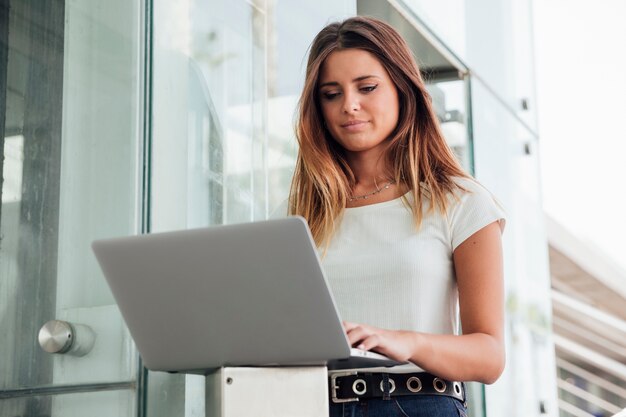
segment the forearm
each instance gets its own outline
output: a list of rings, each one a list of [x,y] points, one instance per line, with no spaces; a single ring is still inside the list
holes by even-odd
[[[504,343],[501,336],[494,335],[483,332],[475,332],[462,335],[447,335],[431,334],[402,330],[387,330],[371,326],[348,322],[344,322],[350,344],[358,348],[366,350],[374,350],[398,361],[410,361],[426,371],[445,379],[460,381],[477,381],[489,384],[495,382],[501,374],[504,368],[505,358]]]
[[[504,369],[505,359],[504,345],[497,337],[483,333],[476,333],[458,336],[454,335],[442,335],[407,332],[406,336],[413,347],[411,356],[408,360],[414,363],[426,371],[445,379],[463,381],[477,381],[489,384],[495,382]]]

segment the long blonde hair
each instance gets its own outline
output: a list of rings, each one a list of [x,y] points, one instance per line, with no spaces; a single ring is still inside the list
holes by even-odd
[[[303,216],[308,222],[317,246],[327,246],[336,228],[337,221],[343,212],[355,182],[355,177],[346,160],[343,148],[334,140],[325,125],[321,109],[318,87],[320,71],[325,59],[334,51],[356,48],[369,52],[379,60],[388,73],[398,92],[399,110],[398,124],[388,139],[383,156],[388,167],[392,167],[394,179],[397,184],[405,184],[413,192],[414,203],[411,207],[416,227],[420,227],[423,216],[424,193],[431,201],[427,214],[438,208],[444,214],[448,206],[448,195],[459,187],[451,177],[469,177],[457,160],[443,137],[420,72],[407,44],[391,26],[374,18],[358,16],[327,25],[315,38],[311,46],[307,64],[305,82],[299,102],[296,132],[299,148],[296,165],[289,196],[289,214]]]

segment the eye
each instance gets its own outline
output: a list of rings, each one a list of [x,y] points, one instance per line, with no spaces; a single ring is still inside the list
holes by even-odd
[[[359,88],[361,91],[367,93],[374,91],[378,86],[379,85],[370,85]]]
[[[322,95],[326,100],[332,100],[337,97],[340,93],[336,92],[323,92]]]

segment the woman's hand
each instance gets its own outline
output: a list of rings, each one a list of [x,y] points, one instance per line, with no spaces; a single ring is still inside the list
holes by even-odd
[[[419,337],[418,333],[407,331],[389,330],[363,324],[348,322],[344,321],[343,324],[351,346],[367,351],[371,350],[382,354],[392,359],[399,361],[407,361],[415,354],[417,341]]]

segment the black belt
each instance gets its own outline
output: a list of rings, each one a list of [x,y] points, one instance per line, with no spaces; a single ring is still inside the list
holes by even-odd
[[[352,371],[342,372],[332,373],[330,377],[330,398],[333,403],[340,403],[357,401],[361,399],[378,398],[388,399],[394,396],[419,395],[438,395],[449,396],[465,403],[465,388],[462,382],[444,380],[426,372],[414,373],[368,373]]]

